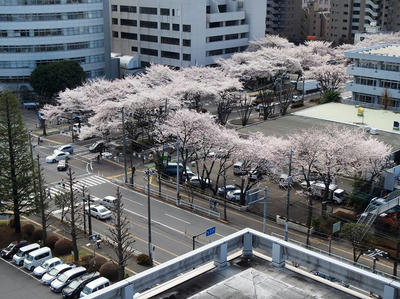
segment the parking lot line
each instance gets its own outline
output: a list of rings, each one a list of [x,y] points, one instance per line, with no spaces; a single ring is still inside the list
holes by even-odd
[[[26,272],[23,267],[23,266],[20,267],[16,265],[11,261],[7,261],[7,260],[1,258],[0,260],[1,260],[6,263],[17,269],[30,277],[34,279],[40,283],[41,283],[41,280],[30,274],[30,272]]]

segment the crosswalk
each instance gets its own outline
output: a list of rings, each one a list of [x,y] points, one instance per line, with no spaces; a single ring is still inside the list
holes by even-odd
[[[81,192],[83,188],[83,187],[87,188],[99,185],[110,182],[106,179],[102,177],[96,175],[92,175],[90,176],[89,176],[77,179],[73,185],[73,188],[79,192]],[[64,187],[62,183],[59,183],[48,188],[48,191],[52,197],[58,195],[63,194],[69,191],[69,183],[65,181],[64,185]]]

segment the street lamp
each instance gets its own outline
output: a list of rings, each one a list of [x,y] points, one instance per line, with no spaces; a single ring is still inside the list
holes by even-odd
[[[152,252],[153,250],[151,234],[151,215],[150,196],[150,177],[156,173],[156,171],[155,170],[148,169],[143,173],[145,174],[145,178],[147,178],[147,189],[148,209],[148,254],[151,266],[152,264],[153,266],[153,256]]]
[[[368,257],[372,258],[373,262],[373,266],[372,270],[374,274],[376,271],[376,263],[379,259],[379,257],[387,257],[388,253],[382,250],[378,249],[374,249],[372,252],[372,250],[368,250],[368,252],[363,254],[364,256],[368,256]]]

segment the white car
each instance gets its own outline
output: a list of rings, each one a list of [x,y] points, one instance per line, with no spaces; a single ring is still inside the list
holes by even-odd
[[[239,189],[235,190],[234,190],[227,193],[226,197],[228,200],[235,201],[240,201],[240,198],[241,190]]]
[[[73,146],[70,144],[66,144],[68,145],[63,145],[54,150],[53,154],[54,153],[61,151],[64,152],[69,152],[67,153],[73,154]]]
[[[56,266],[48,272],[43,275],[41,280],[43,285],[50,285],[52,281],[56,279],[58,275],[59,275],[73,268],[75,268],[75,265],[71,264],[61,264]]]
[[[46,261],[41,265],[35,268],[33,272],[33,275],[40,278],[45,274],[55,267],[55,266],[59,265],[63,263],[59,258],[55,257]]]
[[[201,178],[198,176],[195,176],[191,177],[189,181],[191,185],[196,186],[201,186]],[[212,184],[212,181],[208,179],[203,178],[202,180],[204,185],[208,186]]]
[[[95,218],[103,220],[111,218],[112,214],[112,212],[103,206],[102,205],[98,205],[90,208],[90,212],[91,216],[95,217]]]
[[[56,163],[58,161],[65,159],[69,159],[69,155],[71,155],[67,152],[57,151],[51,155],[46,157],[46,162],[49,163]]]

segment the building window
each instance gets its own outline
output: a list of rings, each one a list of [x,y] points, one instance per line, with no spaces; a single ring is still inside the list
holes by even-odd
[[[141,61],[141,67],[144,68],[150,67],[151,65],[149,62],[145,61]]]
[[[137,25],[137,20],[127,19],[120,19],[120,24],[124,26],[132,26],[136,27]]]
[[[124,12],[135,13],[137,12],[136,6],[125,6],[121,5],[120,8],[120,12]]]
[[[114,25],[118,25],[118,19],[116,18],[112,18],[112,24]]]
[[[208,42],[214,42],[223,41],[223,36],[212,36],[208,38]]]
[[[157,56],[158,56],[158,50],[154,49],[145,48],[141,48],[140,53],[144,55]]]
[[[180,42],[178,38],[162,37],[161,38],[161,43],[165,44],[178,45],[180,44]]]
[[[239,48],[237,47],[233,47],[235,48],[229,48],[225,49],[225,54],[229,54],[239,52]]]
[[[218,5],[218,8],[220,13],[224,13],[227,12],[227,8],[226,5]]]
[[[7,37],[8,35],[7,30],[1,30],[0,33],[0,37]]]
[[[140,11],[141,14],[144,14],[157,15],[157,8],[151,7],[140,7],[139,11]]]
[[[157,22],[145,21],[140,21],[140,27],[145,28],[149,28],[156,29],[158,28],[158,24]]]
[[[235,26],[239,24],[239,22],[235,20],[231,20],[233,21],[226,21],[225,26]]]
[[[138,52],[138,48],[134,46],[132,46],[131,49],[132,52]]]
[[[117,5],[113,5],[111,6],[112,10],[113,11],[118,11],[118,9]]]
[[[174,24],[172,25],[173,31],[179,31],[180,29],[179,28],[179,24]]]
[[[223,50],[221,49],[217,50],[208,51],[206,56],[214,56],[221,55],[223,54]]]
[[[160,11],[160,15],[169,16],[170,14],[170,9],[165,8],[161,8]]]
[[[183,39],[183,43],[182,41],[183,46],[190,47],[191,47],[191,40]]]
[[[168,23],[162,23],[164,22],[160,23],[160,28],[163,30],[170,30],[170,24]]]
[[[212,22],[209,24],[209,28],[216,28],[221,27],[221,23],[219,22]]]
[[[140,40],[142,41],[153,42],[157,43],[158,42],[158,38],[157,36],[149,35],[141,34],[140,36]]]
[[[180,54],[175,52],[165,51],[161,51],[161,57],[174,59],[178,59],[179,61],[180,57]]]
[[[121,32],[121,39],[124,39],[137,40],[137,34],[135,33]]]
[[[239,37],[239,35],[237,34],[230,34],[225,36],[225,40],[227,40],[238,39]]]
[[[240,36],[240,38],[247,38],[248,37],[248,33],[241,33]]]
[[[183,25],[183,29],[182,27],[183,32],[191,32],[191,25]]]
[[[112,34],[113,38],[118,38],[119,37],[119,33],[116,31],[112,31]]]
[[[206,13],[209,14],[211,13],[211,9],[210,5],[207,5],[206,8]]]
[[[188,61],[192,60],[191,59],[191,54],[183,54],[183,60]]]

